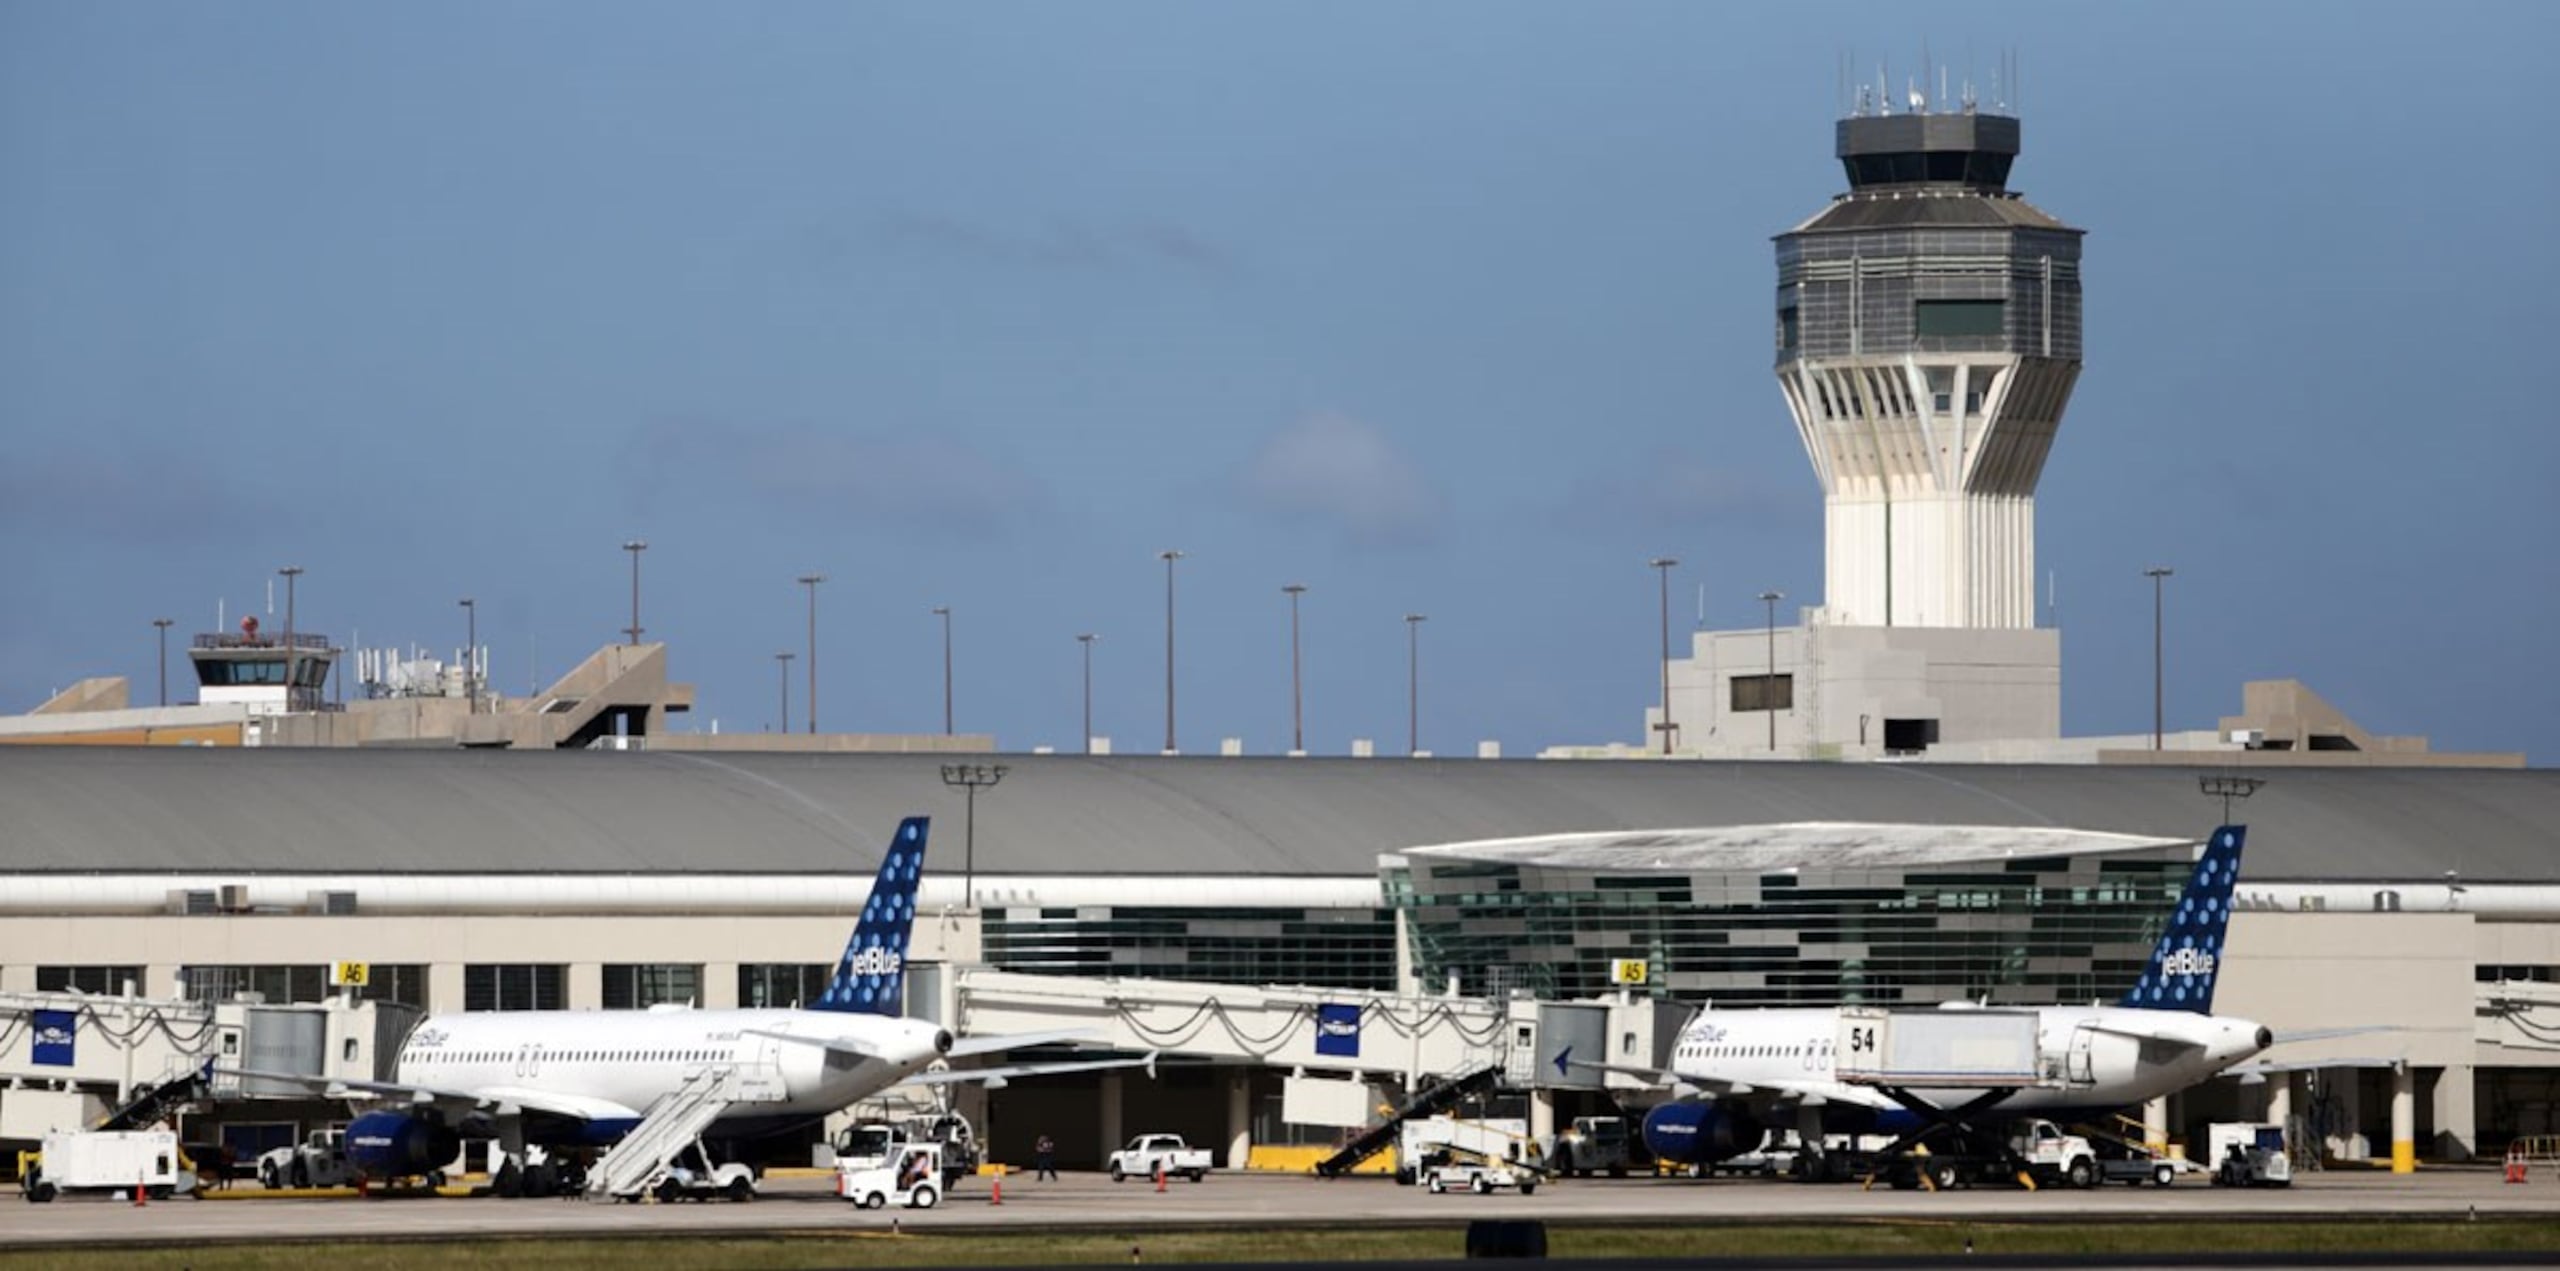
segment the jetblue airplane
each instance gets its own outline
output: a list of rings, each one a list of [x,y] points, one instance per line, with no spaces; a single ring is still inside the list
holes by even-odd
[[[903,1081],[935,1084],[1141,1065],[1153,1057],[925,1072],[933,1061],[1073,1039],[1072,1033],[955,1038],[944,1028],[900,1015],[902,981],[929,821],[919,816],[901,823],[832,980],[810,1009],[788,1009],[482,1012],[429,1016],[407,1037],[390,1083],[240,1071],[242,1076],[300,1081],[334,1095],[357,1091],[407,1105],[357,1116],[346,1133],[349,1159],[370,1179],[429,1177],[457,1156],[463,1138],[497,1138],[512,1162],[522,1164],[525,1144],[580,1148],[614,1144],[639,1126],[654,1104],[726,1069],[729,1102],[701,1133],[746,1138],[807,1124]],[[538,1193],[552,1180],[537,1172],[524,1180]]]
[[[2198,860],[2142,977],[2117,1005],[2037,1007],[2038,1053],[2048,1084],[1897,1091],[1837,1079],[1833,1069],[1841,1016],[1832,1008],[1701,1011],[1682,1029],[1668,1070],[1598,1067],[1645,1076],[1686,1097],[1651,1108],[1641,1127],[1647,1146],[1660,1158],[1682,1164],[1708,1164],[1761,1149],[1772,1127],[1793,1125],[1811,1133],[1912,1135],[1936,1125],[1962,1125],[1974,1114],[2063,1118],[2120,1109],[2197,1084],[2257,1055],[2275,1043],[2273,1032],[2254,1021],[2209,1013],[2246,827],[2217,828]],[[1970,1003],[1947,1003],[1945,1009],[1982,1009]]]

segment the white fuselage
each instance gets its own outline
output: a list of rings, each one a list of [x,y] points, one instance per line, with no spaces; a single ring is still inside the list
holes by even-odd
[[[2272,1039],[2257,1023],[2235,1017],[2105,1006],[2073,1007],[2037,1007],[2039,1057],[2047,1082],[2021,1087],[1998,1105],[2002,1115],[2127,1106],[2195,1085],[2264,1050]],[[1681,1032],[1671,1067],[1675,1078],[1824,1095],[1837,1105],[1874,1101],[1877,1087],[1840,1082],[1834,1075],[1834,1052],[1841,1015],[1834,1009],[1703,1011]],[[1980,1089],[1922,1089],[1912,1092],[1943,1107],[1981,1094]]]
[[[414,1030],[400,1053],[396,1080],[424,1088],[474,1093],[502,1103],[513,1093],[532,1105],[594,1103],[591,1117],[610,1122],[617,1107],[637,1115],[696,1073],[715,1065],[735,1065],[737,1101],[728,1114],[739,1119],[830,1114],[924,1069],[949,1043],[939,1028],[927,1022],[877,1015],[777,1009],[739,1010],[654,1009],[642,1011],[487,1012],[429,1017]],[[815,1041],[851,1042],[867,1054],[829,1048]]]

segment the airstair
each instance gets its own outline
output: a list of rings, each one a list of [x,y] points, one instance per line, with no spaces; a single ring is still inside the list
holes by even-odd
[[[1335,1177],[1349,1172],[1363,1162],[1397,1143],[1403,1126],[1409,1121],[1444,1113],[1468,1097],[1492,1090],[1501,1080],[1505,1070],[1500,1063],[1486,1063],[1454,1079],[1420,1092],[1401,1105],[1384,1121],[1366,1131],[1348,1145],[1316,1165],[1315,1170],[1322,1177]]]
[[[739,1100],[739,1069],[733,1064],[709,1065],[688,1075],[683,1082],[651,1104],[636,1127],[610,1149],[588,1173],[586,1193],[592,1199],[642,1193],[663,1178],[670,1162],[694,1142],[728,1108]]]

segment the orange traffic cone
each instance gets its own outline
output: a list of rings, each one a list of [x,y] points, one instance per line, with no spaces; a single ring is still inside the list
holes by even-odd
[[[147,1203],[147,1179],[139,1179],[133,1193],[133,1203],[136,1208],[145,1207]]]
[[[1167,1174],[1163,1162],[1157,1161],[1154,1172],[1155,1190],[1159,1193],[1163,1193],[1167,1190],[1166,1185]]]
[[[996,1164],[992,1176],[990,1205],[1001,1205],[1001,1185],[1005,1167],[1001,1164]]]

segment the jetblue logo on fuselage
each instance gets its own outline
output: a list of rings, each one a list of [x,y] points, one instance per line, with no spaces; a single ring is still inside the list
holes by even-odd
[[[903,956],[882,946],[871,946],[855,952],[846,961],[845,972],[856,975],[898,975],[903,969]]]
[[[2176,950],[2163,959],[2160,969],[2162,975],[2212,975],[2218,962],[2214,955],[2192,946]]]

